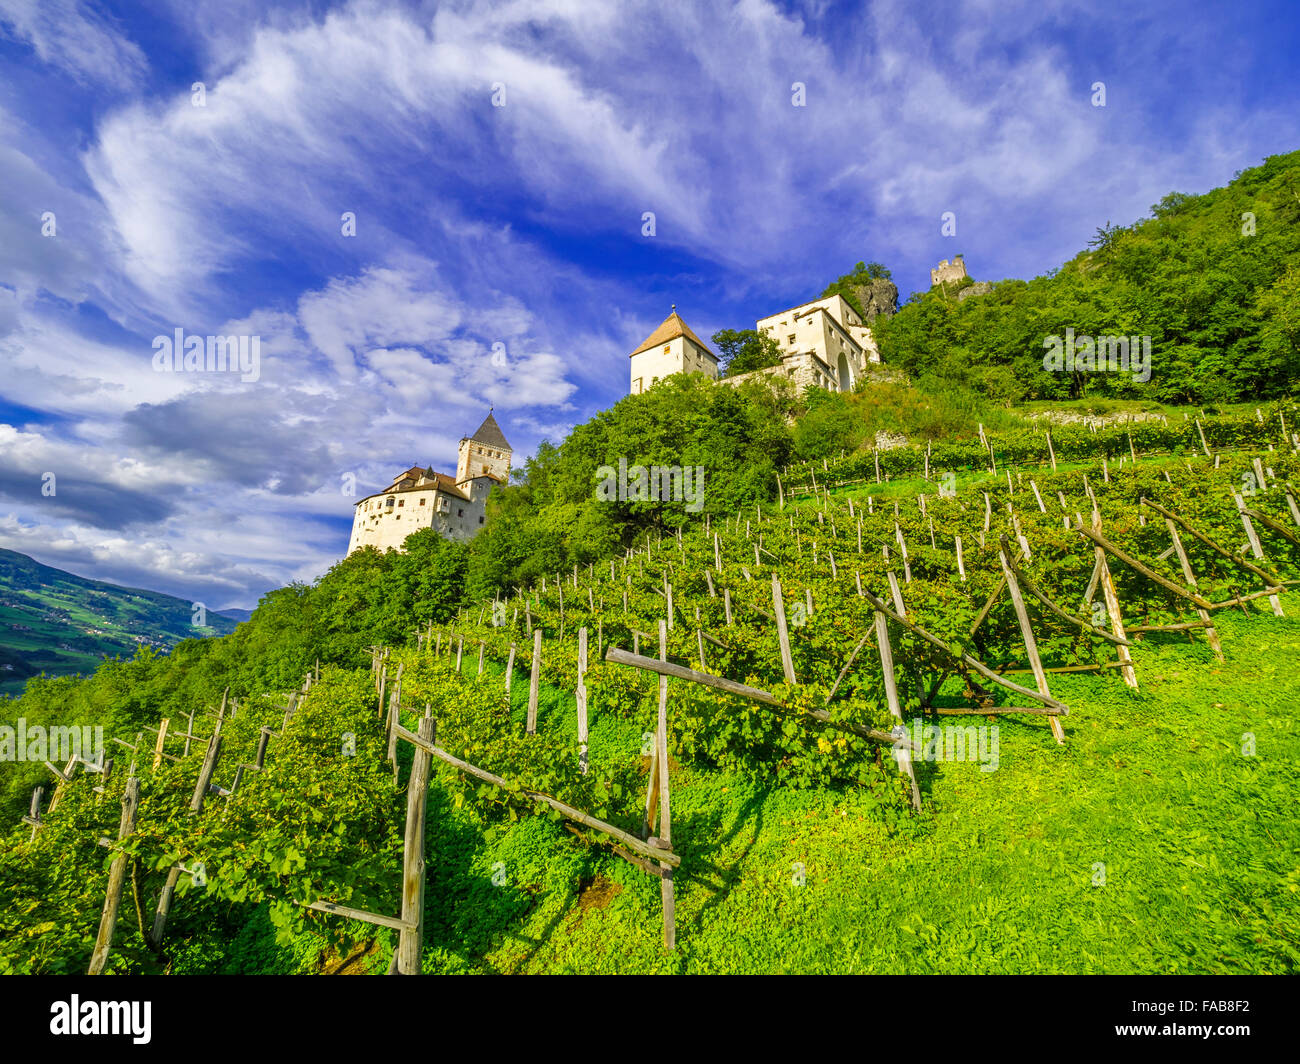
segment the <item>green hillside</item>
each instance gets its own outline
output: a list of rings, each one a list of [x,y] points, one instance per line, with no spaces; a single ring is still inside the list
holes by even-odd
[[[183,639],[226,634],[234,630],[237,622],[208,610],[205,628],[193,627],[192,604],[165,594],[92,580],[42,564],[21,553],[0,549],[0,694],[17,695],[30,677],[44,673],[51,676],[93,672],[105,657],[132,656],[142,647],[168,651]]]
[[[191,638],[189,604],[73,578],[6,552],[5,610],[27,609],[12,631],[40,646],[126,622],[170,610],[130,658],[109,657],[88,676],[35,676],[6,708],[2,745],[16,725],[103,725],[116,766],[107,781],[94,758],[58,783],[40,755],[0,757],[0,974],[87,971],[113,865],[124,894],[103,969],[118,973],[499,972],[927,972],[1300,973],[1300,823],[1294,815],[1300,751],[1300,447],[1291,283],[1296,246],[1284,193],[1300,154],[1273,160],[1207,197],[1168,197],[1146,224],[1105,232],[1096,249],[1057,274],[958,301],[943,291],[915,299],[880,330],[887,350],[912,376],[865,380],[853,394],[794,393],[785,381],[720,385],[697,375],[672,375],[545,445],[490,498],[486,531],[466,544],[418,531],[397,551],[351,553],[316,581],[269,591],[246,622],[219,638]],[[1157,329],[1174,386],[1135,393],[1105,376],[1081,392],[1040,382],[1043,332]],[[1256,210],[1258,242],[1238,247],[1219,231],[1234,212]],[[406,860],[424,870],[422,907],[402,884]],[[654,494],[633,490],[637,467],[658,467]],[[124,808],[138,817],[128,838],[115,840]],[[914,729],[943,729],[939,753]]]
[[[1294,408],[1091,430],[989,432],[989,438],[885,451],[879,484],[860,456],[769,469],[812,498],[769,498],[762,477],[702,511],[598,501],[608,527],[628,530],[605,555],[476,593],[462,579],[489,558],[421,532],[402,553],[357,552],[312,585],[275,590],[233,634],[104,665],[88,679],[36,679],[11,710],[33,721],[104,721],[108,734],[143,744],[139,830],[124,849],[140,901],[122,904],[109,972],[385,972],[398,936],[384,928],[301,907],[317,900],[390,915],[398,904],[412,747],[405,738],[389,747],[378,685],[402,674],[398,719],[412,733],[428,707],[443,751],[505,779],[500,787],[436,762],[429,788],[422,967],[425,972],[1295,972],[1300,961],[1294,804],[1300,547],[1293,492],[1300,466],[1283,433]],[[83,775],[49,812],[49,770],[34,763],[4,765],[0,813],[13,828],[0,847],[0,971],[84,972],[102,907],[107,857],[96,841],[117,831],[122,773],[98,796]],[[661,883],[589,830],[569,831],[529,789],[640,838],[657,712],[656,677],[606,657],[610,646],[652,652],[659,623],[671,615],[667,661],[767,691],[782,710],[675,678],[667,688],[667,772],[672,789],[676,949],[663,949]],[[992,756],[916,761],[919,809],[887,748],[862,735],[891,727],[895,698],[903,721],[999,730]],[[505,494],[519,521],[594,520],[575,499],[601,450],[591,443],[550,457],[550,497]],[[1095,545],[1067,522],[1095,506],[1114,550],[1109,563],[1140,687],[1125,683],[1093,570]],[[1023,538],[1031,552],[1015,561],[1021,580],[1066,611],[1028,604],[1051,695],[1036,691],[1015,609],[999,588],[999,552]],[[586,431],[631,434],[680,393],[638,396]],[[206,876],[183,875],[160,949],[144,941],[170,865],[178,862]],[[588,636],[589,774],[578,770],[578,630]],[[1265,557],[1240,558],[1243,525],[1230,495],[1250,485],[1258,462],[1265,479],[1248,499]],[[1146,498],[1182,516],[1196,590],[1184,584],[1166,526]],[[220,727],[221,747],[202,814],[190,814],[208,736]],[[536,734],[527,733],[531,627],[543,632]],[[961,651],[1023,686],[1015,692],[955,663]],[[39,829],[20,823],[32,786],[48,788]],[[783,665],[772,576],[779,576],[791,654]],[[894,650],[891,669],[869,639],[880,616]],[[164,759],[154,767],[152,725],[171,720]],[[695,447],[713,431],[705,409],[682,440]],[[375,646],[388,647],[384,682],[373,672]],[[1197,619],[1197,601],[1212,607],[1213,635]],[[319,658],[321,679],[290,703]],[[1049,729],[1060,704],[1063,744]],[[218,710],[227,688],[239,709]]]
[[[1169,402],[1220,403],[1294,396],[1300,376],[1300,151],[1268,158],[1262,165],[1240,172],[1229,185],[1199,196],[1172,192],[1152,207],[1152,215],[1128,225],[1101,225],[1089,248],[1044,277],[996,282],[989,293],[959,299],[964,282],[915,293],[891,320],[878,320],[873,327],[884,360],[907,371],[932,390],[966,386],[994,400],[1079,398],[1083,395],[1136,398]],[[1069,374],[1044,372],[1044,338],[1072,329],[1075,335],[1151,337],[1150,382],[1135,381],[1130,373]]]

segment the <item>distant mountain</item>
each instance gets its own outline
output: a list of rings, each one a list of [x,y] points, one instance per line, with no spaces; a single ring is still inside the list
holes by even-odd
[[[52,675],[93,672],[104,656],[132,656],[141,644],[164,652],[184,639],[227,634],[236,628],[236,620],[211,610],[206,613],[206,627],[194,627],[191,603],[165,594],[92,580],[41,564],[21,553],[0,548],[0,694],[18,695],[27,679],[42,672]]]
[[[218,612],[219,616],[231,619],[241,623],[250,619],[252,615],[253,611],[247,609],[235,608],[228,608]]]

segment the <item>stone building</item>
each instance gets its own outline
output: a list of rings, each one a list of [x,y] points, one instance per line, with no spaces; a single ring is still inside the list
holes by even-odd
[[[508,482],[512,450],[491,412],[473,435],[461,439],[458,449],[458,465],[455,477],[415,465],[398,475],[386,489],[362,499],[356,504],[348,554],[371,545],[382,551],[401,548],[408,535],[431,526],[447,539],[468,540],[477,534],[485,524],[487,499],[494,485]]]
[[[957,254],[950,264],[947,259],[941,260],[937,267],[930,271],[932,287],[947,282],[957,282],[965,279],[968,275],[962,256]]]
[[[677,313],[674,303],[670,315],[630,354],[630,394],[639,394],[647,390],[654,382],[672,374],[698,372],[713,378],[718,377],[718,359],[694,333]]]
[[[782,375],[793,380],[798,388],[814,386],[833,391],[850,391],[869,362],[880,362],[880,356],[870,330],[861,317],[839,294],[831,295],[758,320],[756,330],[771,335],[782,348],[782,366],[759,371],[771,375]]]

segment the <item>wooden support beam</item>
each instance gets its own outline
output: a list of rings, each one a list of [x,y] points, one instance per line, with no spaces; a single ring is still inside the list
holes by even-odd
[[[1019,565],[1009,548],[1008,538],[1004,533],[1000,538],[1002,553],[1010,570],[1018,579],[1019,584],[1043,605],[1059,618],[1079,627],[1086,633],[1095,635],[1117,645],[1129,645],[1127,641],[1108,631],[1094,626],[1085,618],[1073,615],[1058,605],[1038,587]]]
[[[105,900],[95,943],[87,975],[101,975],[108,959],[116,924],[125,878],[127,854],[119,851],[111,862]],[[133,775],[128,778],[122,801],[122,809],[119,823],[118,842],[124,841],[134,834],[139,800],[139,780]]]
[[[326,901],[319,900],[310,902],[297,902],[301,907],[391,928],[400,932],[405,932],[414,926],[406,923],[401,919],[373,913]]]
[[[874,608],[885,613],[887,617],[901,624],[920,637],[996,684],[1023,696],[1061,710],[1063,715],[1068,715],[1068,707],[1054,698],[1026,688],[1007,679],[964,651],[959,653],[937,636],[891,610],[886,603],[870,592],[864,590],[864,596]]]
[[[403,924],[397,949],[397,974],[420,974],[425,885],[426,880],[424,852],[428,789],[432,758],[428,750],[416,747],[407,787],[407,809],[403,853],[403,880],[401,918]],[[432,745],[435,734],[434,720],[428,715],[418,721],[418,737]]]
[[[579,764],[581,773],[585,775],[588,770],[588,714],[587,691],[585,684],[585,676],[588,662],[587,627],[579,628],[578,641],[576,701],[579,750]]]
[[[1276,575],[1268,572],[1224,548],[1192,526],[1181,516],[1146,498],[1142,498],[1139,503],[1154,510],[1166,518],[1171,520],[1182,529],[1226,559],[1254,574],[1269,586],[1283,586],[1283,580]]]
[[[888,632],[886,615],[878,611],[875,616],[875,634],[882,667],[883,676],[890,713],[902,728],[903,718],[896,685],[891,643]],[[900,748],[894,751],[900,772],[908,777],[910,785],[911,803],[914,810],[920,811],[921,801],[913,764],[908,749]]]
[[[1234,493],[1233,497],[1242,523],[1247,535],[1249,545],[1254,556],[1257,561],[1265,560],[1261,542],[1246,511],[1243,499],[1240,493]],[[1283,618],[1284,614],[1279,598],[1276,594],[1268,595],[1270,605],[1275,616]]]
[[[1172,548],[1177,556],[1184,579],[1192,589],[1198,587],[1195,575],[1174,522],[1165,516],[1164,521],[1172,541]],[[1198,614],[1206,629],[1206,637],[1218,661],[1224,661],[1222,646],[1217,631],[1211,622],[1209,612],[1198,606]]]
[[[535,734],[538,706],[542,644],[542,631],[540,627],[534,629],[534,643],[530,674],[530,681],[526,728],[527,734]]]
[[[769,707],[786,715],[808,717],[836,730],[848,732],[878,743],[893,745],[897,739],[891,733],[847,722],[836,721],[824,710],[807,710],[786,705],[770,692],[672,663],[649,658],[612,646],[606,650],[605,660],[687,680],[740,696]]]
[[[1039,694],[1051,699],[1051,693],[1038,651],[1032,627],[1016,575],[1009,561],[1011,555],[1007,537],[1004,533],[1001,537],[1002,548],[999,552],[999,559],[1017,617],[1026,652]],[[1053,736],[1059,745],[1064,745],[1064,731],[1059,721],[1054,718],[1050,721]]]
[[[1192,589],[1182,588],[1124,551],[1118,546],[1095,531],[1076,525],[1074,529],[1095,544],[1097,550],[1103,550],[1134,570],[1180,597],[1190,601],[1199,608],[1207,608],[1210,604]],[[1094,510],[1094,528],[1099,525],[1099,515]],[[1108,567],[1103,574],[1103,587],[1109,571]]]
[[[434,756],[467,774],[510,792],[517,793],[530,800],[542,802],[572,821],[614,837],[627,848],[648,859],[667,863],[674,867],[680,866],[680,858],[669,850],[653,847],[629,834],[551,796],[530,789],[516,787],[503,778],[462,760],[399,726],[398,733],[400,738],[426,750]],[[617,650],[611,646],[610,652]]]

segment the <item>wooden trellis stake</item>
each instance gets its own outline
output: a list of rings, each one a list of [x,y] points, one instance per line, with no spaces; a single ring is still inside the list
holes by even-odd
[[[110,868],[105,901],[95,944],[87,974],[92,975],[102,974],[108,958],[115,929],[125,878],[127,854],[122,851],[115,855]],[[132,774],[128,779],[122,801],[122,809],[119,826],[118,842],[126,841],[134,832],[139,799],[139,780]]]
[[[1109,616],[1111,631],[1118,637],[1127,641],[1117,593],[1102,545],[1097,544],[1094,548],[1098,577]],[[1134,689],[1138,689],[1138,681],[1127,644],[1117,646],[1118,657],[1124,666],[1121,670],[1121,674],[1126,684]],[[1092,516],[1093,530],[1100,537],[1101,521],[1100,513],[1094,509]]]
[[[534,631],[534,644],[530,675],[530,683],[526,730],[528,734],[535,734],[538,704],[542,642],[542,629],[537,627]]]
[[[154,757],[151,768],[156,772],[160,766],[164,751],[164,745],[169,725],[170,717],[161,719],[155,744]]]
[[[1165,523],[1173,543],[1173,549],[1177,555],[1184,579],[1193,590],[1198,587],[1195,575],[1174,523],[1170,519],[1164,518]],[[1205,626],[1206,637],[1219,662],[1225,661],[1220,640],[1216,630],[1211,621],[1209,612],[1198,606],[1198,615]]]
[[[585,684],[585,674],[588,662],[587,627],[581,627],[578,634],[577,686],[575,692],[577,714],[580,772],[585,775],[588,770],[588,713],[587,690]]]
[[[776,620],[785,682],[792,685],[798,683],[794,669],[792,659],[781,585],[777,574],[773,571],[772,578],[772,590],[774,613]]]
[[[896,685],[892,652],[887,625],[887,618],[883,612],[877,611],[875,615],[875,631],[877,644],[881,659],[882,670],[890,712],[898,722],[898,727],[902,729],[902,714]],[[909,750],[899,746],[894,752],[901,771],[909,777],[912,808],[919,811],[921,804],[920,795]]]
[[[1038,651],[1036,641],[1021,591],[1015,573],[1009,564],[1005,546],[1007,541],[1004,535],[1002,541],[1005,547],[999,551],[999,559],[1017,617],[1024,645],[1039,693],[1050,698],[1051,693]],[[1058,744],[1064,745],[1063,727],[1055,716],[1049,718],[1052,733]]]
[[[427,750],[416,744],[407,790],[407,809],[403,856],[403,884],[401,918],[404,925],[400,932],[396,958],[396,974],[420,974],[425,884],[426,880],[424,850],[428,787],[432,758]],[[419,720],[417,735],[432,746],[435,736],[435,723],[427,713]]]
[[[1265,561],[1261,543],[1250,518],[1247,514],[1243,499],[1240,493],[1234,493],[1233,497],[1253,555],[1257,561]],[[1270,605],[1275,616],[1283,618],[1284,614],[1278,595],[1271,593],[1268,597]]]

